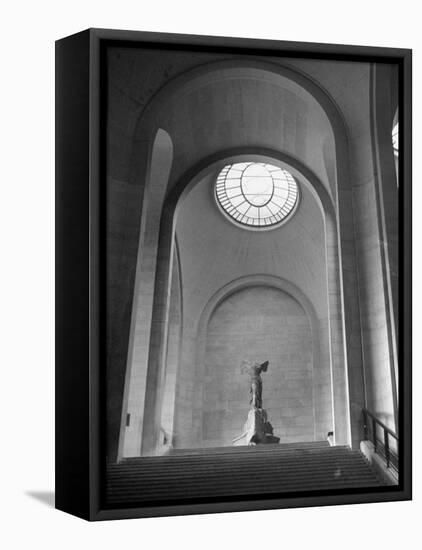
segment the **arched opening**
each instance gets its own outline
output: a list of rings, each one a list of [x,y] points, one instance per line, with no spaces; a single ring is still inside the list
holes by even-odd
[[[339,354],[343,328],[339,320],[342,316],[336,226],[329,196],[313,175],[296,161],[286,164],[286,157],[275,152],[245,153],[238,152],[227,157],[224,153],[219,161],[207,162],[195,177],[181,180],[178,190],[178,199],[169,195],[162,216],[154,302],[153,327],[164,327],[154,333],[156,356],[150,354],[149,367],[156,369],[157,377],[147,379],[144,419],[148,422],[144,425],[143,454],[156,453],[162,421],[162,399],[165,376],[166,334],[165,328],[168,324],[168,290],[172,275],[169,262],[174,252],[175,234],[177,238],[184,289],[182,296],[184,314],[182,347],[175,402],[175,437],[171,444],[180,447],[194,445],[195,420],[198,410],[195,400],[199,395],[194,386],[195,368],[198,364],[197,343],[201,340],[196,327],[201,309],[215,285],[233,277],[233,273],[255,275],[259,273],[269,276],[287,276],[291,281],[303,277],[302,283],[313,295],[318,311],[318,325],[315,329],[319,337],[319,354],[327,367],[318,387],[324,396],[325,418],[334,418],[336,442],[350,442],[350,419],[348,409],[346,366],[344,356]],[[221,214],[216,207],[209,207],[213,192],[213,183],[220,166],[230,161],[246,160],[269,161],[289,170],[301,185],[301,205],[290,223],[274,231],[254,234],[252,240],[247,232],[228,221],[221,225]],[[242,248],[241,240],[246,237],[245,250],[248,258],[235,262],[232,257],[230,270],[226,271],[220,267],[228,264],[221,249],[216,248],[216,243],[207,242],[206,235],[227,245],[231,241],[238,251]],[[319,434],[331,430],[326,419],[319,424]],[[272,245],[281,253],[278,264],[274,266]],[[202,251],[212,248],[215,254],[214,259],[200,255]],[[198,270],[207,271],[207,281],[198,277]],[[220,266],[218,275],[213,269],[213,263]],[[195,245],[195,235],[201,236]],[[223,231],[224,239],[218,234]],[[226,253],[232,254],[230,247]],[[192,227],[198,230],[192,233]]]

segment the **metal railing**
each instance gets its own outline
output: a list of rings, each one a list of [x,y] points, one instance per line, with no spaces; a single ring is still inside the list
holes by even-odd
[[[399,466],[398,449],[399,440],[398,435],[389,428],[367,409],[363,409],[363,418],[365,439],[371,441],[374,446],[374,451],[384,459],[387,467],[392,469],[398,473]]]

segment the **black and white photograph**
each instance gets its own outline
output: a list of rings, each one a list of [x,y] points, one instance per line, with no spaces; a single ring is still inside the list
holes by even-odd
[[[114,508],[208,499],[305,496],[399,489],[405,468],[400,446],[401,386],[404,380],[403,340],[399,338],[401,295],[400,210],[403,84],[400,63],[384,57],[372,60],[267,52],[218,47],[142,43],[121,44],[109,39],[103,47],[103,79],[101,121],[105,139],[104,197],[106,246],[104,251],[106,340],[105,421],[105,506]]]

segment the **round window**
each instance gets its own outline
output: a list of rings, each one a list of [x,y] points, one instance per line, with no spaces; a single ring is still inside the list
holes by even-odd
[[[298,188],[294,178],[289,172],[276,166],[265,163],[245,162],[225,166],[218,175],[215,188],[216,201],[224,213],[233,221],[245,226],[256,228],[270,228],[278,225],[290,215],[296,207],[298,199]]]

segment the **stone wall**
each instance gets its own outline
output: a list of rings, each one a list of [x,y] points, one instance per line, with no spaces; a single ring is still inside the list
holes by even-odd
[[[249,376],[240,374],[240,365],[243,359],[262,362],[269,360],[269,370],[263,374],[263,406],[267,411],[275,433],[284,442],[315,440],[315,420],[313,388],[312,336],[310,322],[303,308],[286,293],[274,288],[253,287],[244,289],[227,298],[214,312],[208,325],[204,372],[202,382],[202,437],[201,446],[231,445],[233,438],[241,433],[249,408]],[[332,426],[328,422],[327,431]]]

